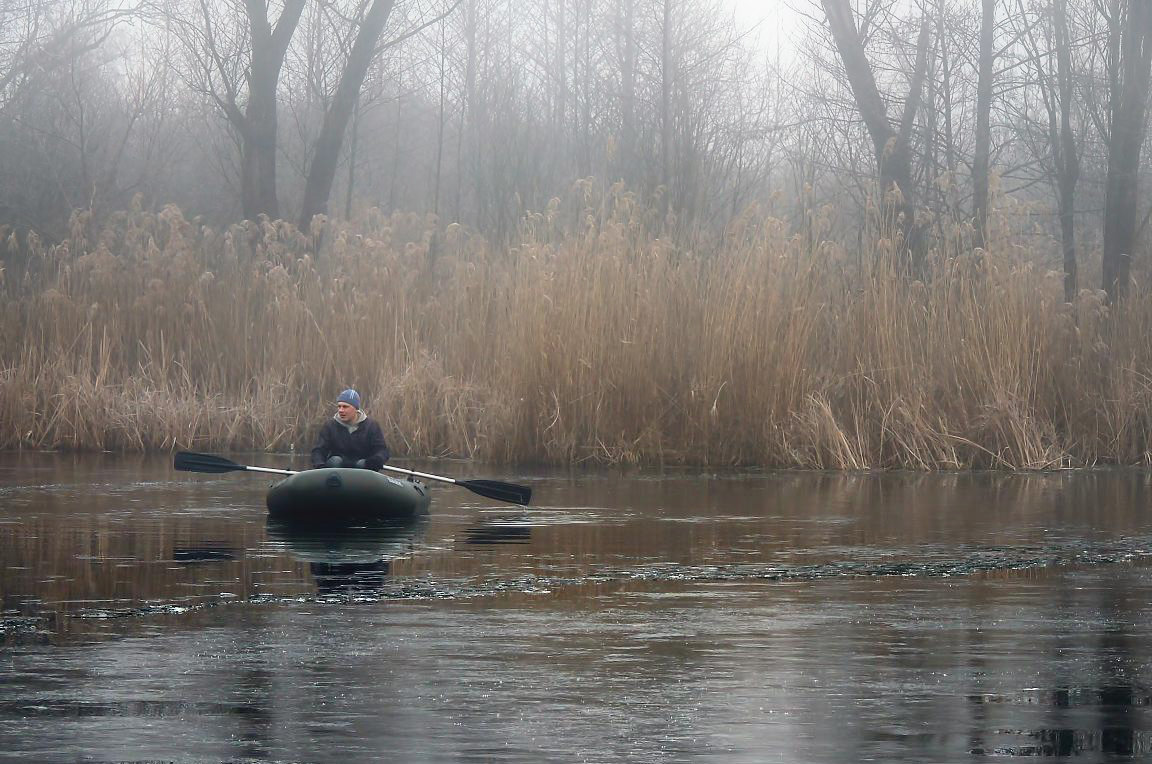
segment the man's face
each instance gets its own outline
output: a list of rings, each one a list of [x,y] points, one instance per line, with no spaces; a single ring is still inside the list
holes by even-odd
[[[358,410],[350,404],[343,402],[339,402],[337,405],[337,415],[340,420],[345,423],[350,424],[354,422],[358,414]]]

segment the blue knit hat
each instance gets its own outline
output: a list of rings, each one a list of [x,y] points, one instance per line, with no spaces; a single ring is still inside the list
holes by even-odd
[[[353,389],[347,389],[341,392],[337,400],[338,403],[342,402],[349,404],[358,410],[361,408],[361,398],[358,392]]]

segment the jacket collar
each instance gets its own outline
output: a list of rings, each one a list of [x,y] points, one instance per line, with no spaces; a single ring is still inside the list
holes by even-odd
[[[367,416],[364,411],[358,409],[358,415],[354,423],[348,424],[340,420],[339,416],[335,414],[333,415],[333,419],[346,428],[351,433],[356,431],[359,427],[367,418]]]

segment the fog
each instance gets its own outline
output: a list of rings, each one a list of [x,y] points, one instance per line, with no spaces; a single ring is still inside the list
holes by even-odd
[[[974,0],[851,0],[765,2],[726,0],[412,0],[378,4],[275,2],[257,19],[237,0],[119,5],[111,0],[2,5],[0,137],[7,160],[0,174],[0,221],[60,239],[74,210],[87,210],[97,220],[135,203],[154,210],[170,204],[217,224],[265,214],[307,226],[316,212],[347,217],[371,207],[433,213],[502,241],[512,235],[522,216],[568,194],[578,180],[624,185],[685,229],[718,231],[754,203],[802,225],[805,211],[832,202],[844,214],[838,234],[856,230],[873,199],[898,185],[909,244],[928,247],[944,221],[986,221],[990,180],[993,209],[1028,204],[1030,219],[1004,221],[1022,235],[1059,236],[1088,248],[1107,247],[1103,211],[1109,178],[1111,119],[1142,125],[1141,77],[1120,76],[1140,25],[1088,0],[1029,0],[1012,6]],[[981,28],[989,17],[986,96],[980,97]],[[887,132],[900,139],[892,147],[901,178],[883,160]],[[830,21],[848,12],[850,36],[837,36]],[[926,212],[936,230],[913,230],[916,211]],[[1123,234],[1115,252],[1132,250],[1131,235]],[[1129,193],[1116,186],[1113,208]],[[1067,256],[1045,264],[1068,268]]]
[[[527,211],[541,208],[581,178],[623,182],[641,194],[675,186],[683,212],[715,224],[745,205],[763,165],[755,136],[773,124],[761,86],[769,81],[767,49],[772,36],[755,4],[598,2],[516,4],[471,0],[346,7],[274,2],[263,19],[249,18],[242,3],[172,3],[123,9],[102,2],[86,7],[82,17],[51,3],[35,14],[35,31],[11,43],[25,46],[28,67],[13,58],[7,112],[24,111],[12,131],[32,150],[19,190],[8,197],[14,221],[55,237],[74,209],[92,209],[98,216],[127,207],[137,193],[148,208],[170,203],[218,222],[269,213],[305,224],[318,211],[349,215],[358,207],[432,211],[500,237]],[[349,55],[358,35],[377,50],[356,62]],[[36,81],[22,74],[47,60],[55,67]],[[734,186],[718,177],[733,170],[753,174]],[[266,48],[255,28],[277,28]],[[71,62],[47,48],[67,44]],[[715,192],[731,197],[714,205],[703,200]],[[516,151],[500,140],[517,135]],[[46,49],[33,61],[33,46]]]

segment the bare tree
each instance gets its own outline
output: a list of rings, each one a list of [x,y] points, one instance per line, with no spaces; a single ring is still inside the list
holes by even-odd
[[[1025,37],[1029,59],[1033,63],[1046,117],[1046,148],[1051,157],[1053,169],[1052,175],[1059,221],[1064,273],[1065,300],[1072,302],[1078,290],[1078,272],[1075,235],[1075,201],[1080,172],[1079,149],[1072,122],[1074,89],[1072,54],[1073,41],[1069,32],[1068,0],[1049,0],[1046,10],[1051,16],[1047,50],[1041,50],[1030,30]],[[1044,63],[1055,59],[1055,73]]]
[[[305,0],[284,0],[274,24],[270,15],[271,3],[266,0],[231,0],[223,5],[205,0],[188,0],[197,4],[187,15],[178,7],[169,8],[169,17],[181,25],[185,48],[193,67],[186,73],[192,85],[211,98],[235,130],[240,142],[240,181],[242,214],[250,220],[263,214],[274,218],[280,216],[277,190],[278,86],[285,57],[305,4]]]
[[[1053,155],[1057,173],[1058,199],[1064,271],[1065,299],[1071,303],[1078,290],[1078,273],[1075,234],[1075,208],[1076,188],[1080,173],[1079,155],[1071,118],[1073,106],[1073,76],[1070,51],[1071,41],[1067,16],[1067,0],[1053,0],[1054,37],[1057,61],[1057,76],[1059,100],[1059,138],[1052,136]]]
[[[1108,147],[1108,166],[1104,218],[1103,286],[1112,301],[1121,299],[1127,291],[1131,256],[1136,238],[1139,162],[1146,127],[1145,122],[1149,83],[1152,72],[1152,5],[1142,0],[1132,0],[1126,3],[1118,71],[1119,76],[1111,96],[1111,114]]]
[[[923,88],[931,26],[927,14],[923,17],[918,35],[916,61],[910,78],[909,93],[905,100],[900,122],[894,127],[890,121],[860,34],[856,26],[849,0],[821,0],[858,109],[873,143],[886,218],[901,227],[906,247],[912,244],[914,221],[913,189],[910,148],[910,139]]]
[[[972,169],[973,201],[973,214],[977,246],[984,247],[986,243],[989,193],[989,163],[991,139],[990,120],[995,58],[994,44],[996,0],[982,0],[982,15],[980,33],[976,110],[975,150]]]
[[[7,157],[0,181],[0,212],[7,222],[36,227],[49,233],[76,208],[89,209],[112,197],[118,174],[151,88],[132,94],[131,67],[116,66],[117,52],[108,45],[122,21],[134,15],[135,9],[116,6],[104,0],[68,3],[60,2],[22,3],[0,0],[0,151]]]
[[[302,230],[308,230],[313,216],[326,212],[347,127],[356,107],[369,68],[383,47],[395,45],[440,22],[460,5],[463,0],[456,0],[441,13],[381,46],[380,39],[395,4],[395,0],[374,0],[360,22],[356,36],[344,67],[334,96],[326,112],[320,132],[317,138],[305,185],[299,224]]]
[[[79,2],[63,2],[59,0],[0,0],[0,110],[20,97],[29,88],[35,86],[40,78],[99,48],[108,38],[119,22],[135,14],[135,8],[116,6],[106,0],[83,0]]]
[[[618,16],[615,30],[617,37],[617,51],[620,75],[619,93],[620,125],[617,151],[619,172],[628,183],[635,185],[637,180],[636,164],[637,106],[637,45],[635,0],[619,0],[617,12]]]
[[[378,42],[393,7],[395,0],[373,0],[361,23],[334,97],[327,111],[318,137],[306,181],[299,225],[307,231],[314,216],[326,211],[347,126],[354,111],[364,79],[376,54]]]

